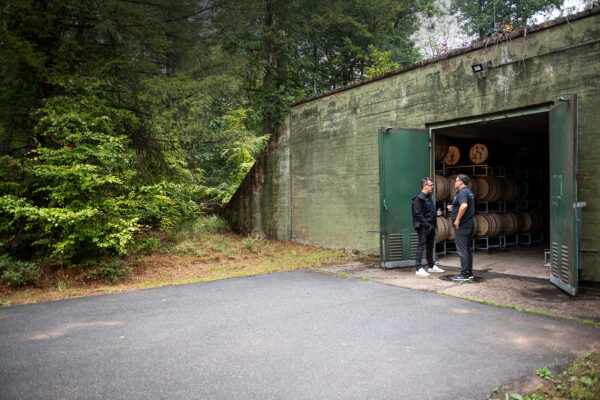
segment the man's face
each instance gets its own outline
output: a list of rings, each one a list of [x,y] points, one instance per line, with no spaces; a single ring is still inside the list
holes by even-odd
[[[457,177],[455,180],[455,187],[456,189],[460,189],[462,186],[462,181]]]
[[[434,185],[432,181],[428,181],[424,186],[423,188],[423,192],[426,194],[430,194],[433,190]]]

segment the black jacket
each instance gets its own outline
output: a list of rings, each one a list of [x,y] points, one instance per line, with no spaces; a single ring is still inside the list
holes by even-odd
[[[423,228],[434,229],[436,228],[436,215],[435,204],[432,195],[425,195],[423,192],[419,192],[412,200],[413,227],[418,230]]]

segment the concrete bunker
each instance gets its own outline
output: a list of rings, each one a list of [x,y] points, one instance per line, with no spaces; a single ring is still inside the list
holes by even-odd
[[[600,77],[596,66],[600,65],[600,26],[597,22],[600,7],[591,10],[450,52],[439,57],[290,104],[290,113],[224,211],[236,231],[330,248],[342,248],[380,255],[383,266],[410,265],[414,242],[409,200],[418,190],[418,183],[423,176],[447,176],[461,171],[478,178],[492,192],[498,181],[518,194],[507,196],[504,189],[498,200],[480,193],[479,215],[499,214],[484,220],[489,226],[498,221],[499,231],[477,237],[474,243],[483,255],[498,256],[512,265],[533,257],[534,261],[519,272],[524,276],[545,271],[545,260],[554,268],[555,284],[573,295],[580,281],[600,282],[600,183],[598,127],[600,123]],[[443,142],[458,148],[462,155],[455,164],[436,162],[435,147]],[[468,157],[472,146],[484,144],[489,158],[475,163]],[[439,255],[450,261],[452,243],[438,244]],[[472,72],[471,65],[480,63],[487,67],[482,73]],[[522,220],[529,218],[529,229],[522,228]],[[489,268],[502,272],[500,263]],[[480,145],[475,155],[482,156]],[[390,251],[390,245],[401,252]]]

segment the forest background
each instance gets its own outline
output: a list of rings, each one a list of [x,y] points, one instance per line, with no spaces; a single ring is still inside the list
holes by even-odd
[[[211,212],[228,201],[283,118],[290,102],[400,67],[447,51],[449,46],[462,45],[552,17],[592,5],[593,1],[533,0],[457,0],[437,2],[425,0],[1,0],[0,5],[0,272],[4,281],[14,285],[34,283],[40,277],[39,265],[83,265],[90,260],[123,255],[148,243],[142,232],[150,230],[167,232],[200,215]]]

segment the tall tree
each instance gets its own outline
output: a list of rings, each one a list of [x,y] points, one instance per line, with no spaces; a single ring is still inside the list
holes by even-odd
[[[463,16],[461,26],[463,31],[470,35],[475,35],[478,40],[482,40],[492,34],[503,30],[504,25],[509,25],[513,27],[522,27],[526,26],[531,17],[540,12],[546,12],[559,8],[562,4],[564,0],[452,0],[450,12],[453,13],[458,12]]]

